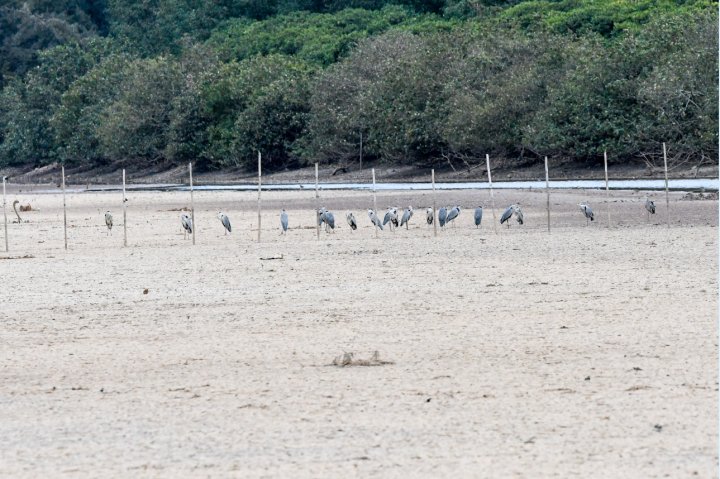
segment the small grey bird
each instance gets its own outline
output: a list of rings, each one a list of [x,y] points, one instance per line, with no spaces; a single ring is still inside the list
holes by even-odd
[[[113,225],[113,218],[112,214],[108,211],[107,211],[104,216],[106,225],[108,230],[107,235],[111,234],[111,232]]]
[[[383,225],[381,221],[373,209],[368,209],[368,215],[373,225],[381,230],[383,230]]]
[[[401,219],[400,226],[406,225],[406,229],[409,229],[409,221],[413,215],[413,210],[412,206],[408,206],[404,211],[403,215]]]
[[[474,222],[476,226],[476,228],[479,228],[481,224],[483,214],[483,210],[482,206],[479,206],[475,209],[474,214]]]
[[[448,212],[445,221],[446,224],[453,222],[453,227],[454,225],[454,220],[459,216],[461,209],[459,206],[456,206],[449,211]]]
[[[280,215],[280,221],[282,230],[281,234],[285,234],[287,231],[289,222],[288,221],[288,214],[287,214],[285,209],[282,209]]]
[[[447,208],[445,207],[441,207],[438,212],[438,222],[441,228],[445,226],[446,222],[447,214]]]
[[[594,221],[594,214],[590,206],[586,203],[582,203],[578,205],[586,218],[586,226],[589,225],[589,221]]]
[[[426,221],[429,227],[432,224],[434,220],[434,213],[433,208],[429,207],[426,210]]]
[[[225,235],[226,235],[231,232],[231,226],[229,218],[225,213],[221,212],[217,213],[217,217],[221,222],[225,230]]]
[[[192,234],[193,228],[192,219],[188,215],[183,213],[181,216],[181,222],[184,232],[184,238],[186,239],[188,234]]]
[[[353,231],[357,229],[357,222],[352,212],[347,212],[346,217],[348,224]]]

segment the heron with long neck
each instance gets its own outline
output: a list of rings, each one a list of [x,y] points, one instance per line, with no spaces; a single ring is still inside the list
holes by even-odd
[[[22,220],[16,208],[16,205],[20,203],[19,200],[15,200],[12,205],[13,207],[13,209],[17,217],[18,218],[17,223],[22,223]]]

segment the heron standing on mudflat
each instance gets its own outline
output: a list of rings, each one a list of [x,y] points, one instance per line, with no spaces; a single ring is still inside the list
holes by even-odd
[[[459,206],[456,206],[450,210],[447,214],[445,221],[446,224],[453,222],[453,226],[455,225],[454,220],[459,216],[461,209]]]
[[[288,219],[288,215],[285,210],[286,209],[282,209],[280,215],[280,221],[282,230],[281,234],[285,234],[287,231],[289,222]]]
[[[353,231],[357,229],[357,222],[352,212],[347,212],[346,217],[348,224]]]
[[[429,207],[426,210],[426,221],[428,226],[432,225],[432,224],[434,220],[434,213],[433,208]]]
[[[229,218],[225,213],[221,212],[217,213],[217,217],[221,222],[223,226],[225,231],[225,235],[232,232],[231,231],[231,226]]]
[[[445,227],[447,215],[447,208],[445,207],[441,207],[438,212],[438,222],[441,228]]]
[[[409,221],[413,215],[413,210],[412,206],[408,206],[408,208],[404,210],[404,211],[403,215],[401,219],[400,226],[406,225],[406,229],[409,229]]]
[[[479,228],[481,224],[483,212],[483,210],[482,206],[479,206],[475,209],[474,214],[474,222],[476,226],[476,228]]]
[[[107,211],[104,216],[106,225],[108,230],[107,234],[110,236],[113,225],[113,219],[112,214],[108,211]]]
[[[586,218],[586,226],[589,225],[589,221],[594,221],[594,214],[591,208],[588,204],[584,203],[582,203],[578,205]]]
[[[381,221],[373,209],[368,209],[368,215],[373,225],[381,230],[383,230],[383,226]]]
[[[192,234],[192,229],[193,227],[192,220],[188,215],[183,213],[181,216],[181,222],[184,232],[184,238],[187,239],[188,234]]]

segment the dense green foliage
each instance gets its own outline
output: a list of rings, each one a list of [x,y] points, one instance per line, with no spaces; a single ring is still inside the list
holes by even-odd
[[[253,166],[258,149],[270,171],[316,161],[345,163],[357,160],[361,135],[366,159],[422,165],[453,160],[480,161],[486,153],[520,163],[534,162],[545,155],[597,162],[606,148],[616,162],[656,156],[661,142],[670,144],[675,157],[699,162],[718,155],[718,91],[717,4],[708,0],[557,0],[448,0],[444,1],[318,0],[270,1],[248,0],[110,0],[9,1],[0,10],[0,165],[40,165],[55,162],[93,164],[123,162],[137,164],[194,162],[207,168]]]

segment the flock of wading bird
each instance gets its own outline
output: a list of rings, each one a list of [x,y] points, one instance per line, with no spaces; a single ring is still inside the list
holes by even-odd
[[[408,206],[399,218],[398,207],[389,207],[382,221],[374,210],[368,209],[367,214],[373,226],[383,231],[387,225],[391,231],[398,227],[404,226],[409,230],[409,223],[414,213],[413,206]],[[437,219],[439,226],[443,228],[452,223],[458,218],[461,212],[461,206],[441,207],[438,211]],[[520,204],[511,204],[503,213],[500,219],[500,225],[505,224],[510,227],[510,220],[513,214],[520,225],[524,225],[524,217]],[[327,233],[335,230],[335,218],[333,213],[323,207],[317,210],[318,227],[324,227]],[[184,213],[180,217],[185,239],[193,230],[193,222],[190,216]],[[590,221],[594,221],[594,213],[591,207],[586,203],[579,203],[579,207],[586,219],[586,226]],[[219,212],[217,216],[227,234],[232,232],[232,226],[229,218],[224,212]],[[286,234],[289,227],[289,218],[286,210],[282,209],[280,215],[281,234]],[[474,211],[474,223],[477,229],[481,226],[483,215],[483,206],[478,206]],[[345,214],[347,222],[352,230],[356,230],[359,224],[353,212],[349,211]],[[429,227],[435,220],[435,215],[432,207],[427,207],[426,212],[426,222]],[[648,214],[655,214],[655,203],[646,197],[645,202],[645,208]],[[105,221],[109,235],[113,226],[113,215],[108,211],[105,215]]]

